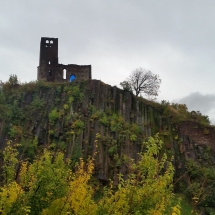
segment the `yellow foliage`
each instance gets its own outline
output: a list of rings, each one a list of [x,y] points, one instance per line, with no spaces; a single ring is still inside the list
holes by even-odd
[[[172,208],[172,215],[181,215],[180,208],[180,207],[181,206],[177,205],[173,207]]]
[[[139,154],[141,160],[136,164],[131,160],[129,169],[134,173],[125,180],[123,175],[119,175],[119,183],[117,189],[114,187],[112,181],[109,187],[105,187],[103,195],[96,202],[94,198],[95,192],[93,185],[90,182],[94,169],[93,159],[89,159],[86,163],[81,158],[75,172],[71,171],[69,162],[64,162],[64,154],[59,152],[51,152],[45,149],[42,155],[38,157],[31,163],[22,161],[19,176],[19,183],[16,183],[12,178],[0,189],[0,214],[34,214],[51,215],[55,214],[88,215],[117,215],[132,214],[139,215],[143,214],[158,215],[168,214],[175,215],[180,215],[180,205],[172,206],[172,201],[174,197],[172,190],[172,183],[174,171],[172,164],[168,161],[166,155],[160,156],[160,152],[162,147],[162,143],[156,134],[155,138],[150,137],[147,142],[143,143],[146,150]],[[14,161],[12,166],[5,169],[6,171],[14,169],[11,173],[13,175],[15,170],[14,166],[16,159],[11,156]],[[9,159],[8,155],[13,151],[10,145],[6,150],[5,158]],[[163,157],[160,159],[157,157]]]
[[[5,215],[7,215],[10,211],[12,208],[13,204],[18,198],[19,197],[23,194],[23,191],[19,185],[18,185],[15,181],[9,184],[8,184],[1,188],[0,195],[0,214]]]
[[[90,179],[94,168],[93,161],[94,160],[89,160],[89,161],[86,167],[83,159],[80,159],[80,163],[77,170],[74,174],[70,172],[69,183],[68,191],[65,197],[56,200],[51,203],[51,205],[42,212],[43,215],[62,214],[71,214],[90,215],[94,215],[96,212],[97,208],[95,203],[93,200],[93,191],[92,187],[87,183]]]

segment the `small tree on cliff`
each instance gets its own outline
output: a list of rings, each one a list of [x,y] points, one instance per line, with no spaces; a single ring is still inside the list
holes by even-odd
[[[11,85],[18,85],[19,83],[17,75],[13,74],[11,74],[7,83],[9,83]]]
[[[124,90],[127,90],[135,93],[136,96],[140,95],[142,93],[146,94],[149,97],[155,97],[158,95],[159,87],[160,89],[161,80],[157,74],[153,74],[151,71],[141,68],[136,68],[126,80],[120,83]]]

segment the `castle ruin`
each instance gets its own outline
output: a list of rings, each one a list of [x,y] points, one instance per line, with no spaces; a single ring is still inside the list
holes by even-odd
[[[41,38],[40,49],[40,56],[38,69],[37,74],[37,79],[38,81],[59,82],[71,82],[76,79],[79,80],[86,80],[91,79],[91,65],[82,65],[70,64],[66,65],[62,64],[59,64],[58,59],[58,38],[53,38],[43,37]]]

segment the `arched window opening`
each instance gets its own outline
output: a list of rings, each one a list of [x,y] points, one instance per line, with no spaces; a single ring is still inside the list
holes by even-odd
[[[49,76],[52,76],[52,70],[49,71]]]
[[[49,40],[46,40],[46,43],[49,43]]]
[[[66,69],[63,69],[63,79],[66,79]]]
[[[46,48],[49,46],[45,45]]]
[[[73,73],[71,76],[70,74],[70,82],[71,82],[76,79],[76,77]]]
[[[53,41],[51,39],[50,44],[53,44]]]
[[[48,47],[53,47],[51,45]]]
[[[51,64],[50,60],[49,62],[49,66]]]

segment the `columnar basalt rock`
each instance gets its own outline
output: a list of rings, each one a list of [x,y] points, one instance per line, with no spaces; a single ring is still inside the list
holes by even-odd
[[[43,37],[41,38],[40,49],[40,56],[38,69],[37,74],[37,80],[41,81],[56,82],[70,82],[76,79],[79,80],[86,80],[91,79],[91,65],[82,65],[70,64],[66,65],[62,64],[59,64],[58,59],[58,38],[53,38]]]
[[[185,172],[187,160],[192,159],[198,162],[209,162],[215,164],[215,132],[214,127],[202,125],[195,119],[190,118],[190,121],[177,121],[165,113],[165,108],[157,103],[148,101],[142,98],[135,97],[131,92],[122,90],[104,83],[98,80],[91,80],[77,82],[73,84],[67,83],[30,83],[25,85],[13,86],[9,86],[3,90],[5,98],[0,106],[0,154],[9,140],[22,146],[23,153],[26,157],[35,152],[32,147],[39,149],[49,146],[65,151],[65,157],[77,162],[80,155],[85,159],[95,154],[95,175],[105,183],[111,178],[113,179],[115,186],[118,182],[118,173],[123,174],[125,179],[129,173],[128,165],[131,159],[138,163],[140,157],[138,153],[144,149],[143,141],[159,132],[164,145],[163,150],[170,158],[174,157],[174,162],[177,178]],[[211,149],[205,154],[205,149]],[[33,145],[36,139],[37,146]],[[0,155],[0,166],[2,160]]]

